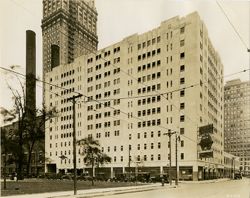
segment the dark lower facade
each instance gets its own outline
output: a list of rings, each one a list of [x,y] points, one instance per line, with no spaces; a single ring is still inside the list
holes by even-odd
[[[153,177],[160,176],[164,174],[169,176],[174,180],[176,177],[176,169],[175,165],[170,168],[166,166],[161,167],[159,166],[154,166],[150,167],[100,167],[94,169],[94,176],[98,178],[117,178],[122,175],[126,175],[127,177],[131,177],[143,174],[147,174]],[[224,170],[224,168],[210,168],[198,166],[198,171],[194,171],[194,166],[178,166],[178,176],[180,181],[191,181],[206,180],[217,179],[221,178],[230,177],[228,174],[228,170]],[[62,173],[64,174],[69,173],[73,173],[73,169],[56,169],[56,164],[47,164],[47,172],[52,173]],[[92,168],[88,167],[89,168],[85,168],[77,169],[77,174],[80,175],[83,173],[86,173],[92,176]]]

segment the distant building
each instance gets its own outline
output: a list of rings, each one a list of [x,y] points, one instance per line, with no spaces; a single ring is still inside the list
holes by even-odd
[[[93,51],[97,49],[98,40],[96,32],[97,32],[96,26],[97,22],[97,14],[96,9],[94,5],[94,0],[59,0],[55,1],[47,0],[43,0],[43,17],[42,21],[43,49],[43,72],[45,73],[60,64],[67,64],[73,62],[75,58]]]
[[[237,79],[226,82],[224,94],[225,96],[225,151],[234,155],[240,157],[240,169],[243,174],[250,175],[250,134],[249,136],[250,128],[250,82],[248,81],[242,82],[240,79]]]
[[[231,154],[230,154],[226,152],[224,152],[224,177],[229,178],[234,178],[235,173],[240,173],[240,158]]]
[[[125,38],[121,41],[98,51],[78,58],[70,64],[65,64],[51,69],[45,76],[46,81],[64,88],[46,85],[46,89],[45,100],[46,106],[56,106],[61,115],[57,118],[52,119],[46,123],[46,137],[45,142],[46,156],[52,160],[46,163],[46,171],[63,172],[70,172],[73,168],[72,132],[73,128],[72,121],[72,103],[66,100],[80,92],[89,98],[83,97],[78,101],[76,108],[76,134],[78,140],[88,136],[92,136],[100,141],[103,151],[112,157],[112,162],[100,169],[109,178],[125,172],[149,172],[153,175],[168,172],[170,160],[172,160],[172,175],[174,175],[175,159],[175,135],[172,136],[171,156],[169,152],[169,137],[163,134],[169,130],[176,131],[180,136],[180,142],[178,142],[178,155],[180,179],[187,179],[198,180],[223,177],[224,163],[224,138],[223,115],[224,107],[223,66],[218,55],[209,38],[207,29],[197,13],[192,13],[184,17],[175,17],[162,22],[160,26],[141,35],[135,34]],[[201,157],[204,152],[200,147],[199,127],[210,124],[210,136],[213,141],[209,151],[211,155],[206,157]],[[77,168],[79,172],[89,169],[85,166],[78,146],[77,151]],[[131,157],[129,168],[129,152]]]
[[[30,175],[35,176],[41,175],[44,174],[45,154],[45,150],[44,146],[45,144],[44,139],[40,140],[35,143],[31,158],[31,162],[30,171],[31,169]],[[6,125],[2,127],[1,126],[0,132],[1,130],[1,139],[4,135],[8,138],[12,137],[12,141],[16,142],[17,140],[17,135],[18,125],[18,121],[16,121],[11,124]],[[7,162],[6,171],[7,175],[9,175],[15,172],[19,172],[17,170],[17,156],[15,152],[14,155],[11,151],[6,153],[6,158]],[[23,172],[25,176],[27,170],[28,154],[27,147],[25,147],[25,144],[23,145],[24,151]],[[1,158],[1,173],[3,173],[5,153],[2,153]],[[3,144],[1,144],[1,148],[2,152],[4,151],[3,146]],[[37,120],[37,122],[40,122],[41,118],[40,116]],[[43,129],[44,131],[44,127],[43,125]]]

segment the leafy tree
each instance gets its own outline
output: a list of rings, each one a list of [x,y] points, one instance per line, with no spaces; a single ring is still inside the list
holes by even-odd
[[[16,79],[17,79],[21,88],[19,90],[15,89],[7,83],[10,90],[12,94],[12,98],[14,102],[13,110],[11,111],[13,115],[17,118],[18,126],[15,131],[15,135],[18,143],[17,148],[18,148],[17,153],[17,160],[18,168],[17,166],[18,179],[23,179],[23,168],[25,162],[27,165],[27,170],[26,174],[29,176],[31,164],[32,153],[34,150],[36,143],[44,139],[45,134],[44,133],[44,125],[46,121],[53,117],[57,116],[56,108],[46,109],[44,105],[41,110],[39,109],[30,108],[31,104],[27,104],[25,92],[25,87],[23,83],[16,75]],[[27,159],[26,163],[24,160],[24,152],[25,148],[28,153]],[[39,119],[36,118],[39,117]]]
[[[15,140],[12,139],[16,137],[9,131],[7,131],[4,127],[2,128],[1,129],[1,154],[3,157],[3,167],[4,185],[4,189],[6,189],[6,168],[7,164],[9,164],[13,161],[15,161],[8,158],[7,160],[7,154],[11,154],[10,153],[14,155],[17,153],[17,145]],[[15,119],[15,115],[14,115],[10,112],[4,108],[1,107],[0,110],[0,114],[3,118],[3,122],[6,123],[11,121]]]
[[[27,126],[25,130],[25,132],[24,139],[25,139],[24,143],[26,148],[28,152],[27,167],[27,171],[26,173],[28,177],[30,175],[31,167],[32,152],[34,151],[35,146],[37,142],[42,141],[43,141],[45,137],[45,133],[44,128],[45,122],[54,117],[57,115],[56,109],[54,108],[47,110],[46,107],[43,107],[42,110],[37,109],[35,114],[34,119],[27,119]]]
[[[111,158],[106,154],[102,152],[100,148],[100,144],[98,140],[94,140],[93,137],[89,136],[91,137],[87,137],[78,141],[78,146],[79,144],[82,148],[82,154],[84,155],[84,159],[85,165],[90,166],[91,166],[92,170],[92,185],[94,185],[94,168],[104,164],[107,163],[111,162]]]

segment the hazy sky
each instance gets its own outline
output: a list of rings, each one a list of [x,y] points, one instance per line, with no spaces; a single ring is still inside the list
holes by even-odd
[[[135,33],[143,33],[159,26],[161,22],[178,15],[183,16],[191,12],[196,11],[200,14],[201,18],[206,24],[210,37],[215,48],[218,52],[224,65],[226,75],[247,69],[249,68],[249,55],[246,48],[232,28],[216,1],[208,0],[143,0],[96,0],[96,6],[98,14],[98,22],[97,26],[99,41],[99,49],[117,42],[121,40],[125,37]],[[36,32],[37,54],[37,76],[42,77],[42,42],[41,31],[42,7],[42,0],[0,0],[0,41],[1,45],[0,52],[0,57],[1,67],[8,67],[12,65],[19,65],[21,66],[17,71],[25,74],[25,30],[30,29]],[[249,49],[249,21],[250,1],[217,1],[225,11]],[[6,80],[12,85],[18,87],[18,83],[13,76],[8,75],[0,69],[0,106],[10,109],[12,105],[11,100],[11,95],[6,86]],[[249,73],[241,74],[243,73],[226,78],[225,80],[229,80],[235,78],[240,78],[243,80],[249,80]],[[37,92],[38,105],[41,105],[42,91],[41,84],[38,83]]]

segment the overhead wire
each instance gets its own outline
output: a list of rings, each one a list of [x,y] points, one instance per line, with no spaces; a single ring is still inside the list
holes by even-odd
[[[128,73],[129,72],[126,72],[122,70],[119,70],[129,76],[133,79],[135,79],[138,83],[139,84],[143,84],[141,85],[148,86],[144,83],[139,83],[137,79],[138,78],[136,78]],[[91,53],[95,55],[96,55],[98,54],[89,49],[88,49],[85,45],[83,49],[85,49],[89,51]],[[174,104],[170,102],[167,98],[163,96],[163,98],[164,98],[171,104],[178,109]],[[118,66],[117,66],[112,63],[111,65],[116,68],[118,68]],[[69,36],[63,32],[59,30],[61,33],[67,36]],[[102,57],[101,57],[104,61],[108,61],[108,60]],[[158,93],[155,95],[160,95],[162,94],[156,91],[154,91]],[[192,120],[192,119],[188,117],[190,120],[191,122]],[[84,97],[88,97],[87,98],[89,97],[85,95]],[[141,96],[144,97],[149,97],[147,96]],[[76,92],[74,92],[78,94],[80,93]],[[96,102],[97,102],[97,100],[93,100]],[[173,92],[169,92],[167,93],[171,93]],[[24,10],[28,11],[27,9]],[[193,122],[197,123],[194,121],[193,121]],[[78,44],[80,43],[79,41]],[[198,84],[197,82],[196,85]],[[125,114],[127,114],[126,112]],[[134,115],[133,117],[135,117]],[[128,98],[129,100],[129,97]]]

